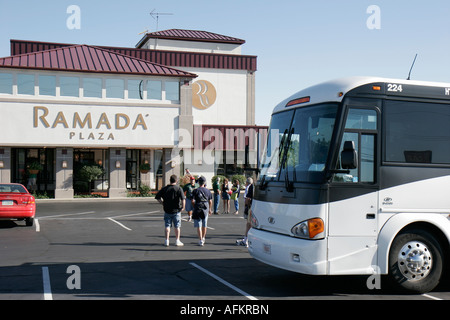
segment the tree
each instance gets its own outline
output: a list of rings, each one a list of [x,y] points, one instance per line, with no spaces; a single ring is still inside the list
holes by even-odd
[[[89,193],[91,192],[92,188],[92,182],[102,176],[105,172],[103,168],[97,165],[85,165],[80,169],[79,174],[80,179],[87,182],[89,187]]]

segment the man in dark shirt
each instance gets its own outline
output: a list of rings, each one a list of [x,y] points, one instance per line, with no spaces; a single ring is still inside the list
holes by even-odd
[[[171,225],[173,224],[174,228],[175,228],[176,246],[181,246],[185,245],[180,241],[181,216],[181,212],[185,206],[185,196],[183,190],[177,184],[177,176],[173,174],[170,178],[170,184],[160,190],[155,197],[163,206],[165,214],[164,213],[165,229],[165,246],[169,246],[169,238]]]
[[[192,176],[190,176],[190,182],[183,187],[183,190],[185,194],[186,200],[185,208],[188,213],[188,221],[190,222],[192,219],[192,213],[193,209],[192,204],[192,193],[196,186],[195,185],[195,178]]]
[[[199,241],[198,243],[200,246],[204,246],[207,227],[208,216],[211,215],[212,199],[212,195],[209,189],[205,188],[206,179],[202,175],[198,180],[200,187],[194,190],[192,194],[192,202],[194,206],[193,212],[194,226],[197,230]]]

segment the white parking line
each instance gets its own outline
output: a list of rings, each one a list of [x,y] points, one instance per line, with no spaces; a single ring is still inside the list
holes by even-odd
[[[49,216],[39,217],[39,219],[44,219],[48,218],[51,219],[57,217],[61,217],[77,215],[82,215],[95,213],[95,211],[88,211],[90,212],[73,213],[69,214],[65,214],[55,215]]]
[[[242,290],[233,285],[214,274],[200,266],[195,263],[191,262],[190,265],[191,265],[205,273],[218,281],[232,289],[240,294],[244,296],[250,300],[258,300],[258,299]]]
[[[76,217],[68,218],[67,217],[84,215],[91,214],[95,213],[95,211],[90,211],[88,212],[72,213],[68,214],[64,214],[48,216],[40,217],[39,219],[53,220],[54,219],[73,219],[71,220],[81,219],[90,220],[88,219],[95,220],[102,220],[107,219],[119,225],[125,229],[129,231],[133,231],[132,230],[116,220],[114,219],[116,218],[120,218],[134,216],[138,216],[140,215],[157,213],[160,211],[144,212],[136,213],[120,215],[114,217],[100,218],[84,218],[86,217],[80,218]],[[40,232],[40,226],[39,222],[37,218],[35,218],[35,220],[36,232]]]
[[[186,222],[191,223],[193,224],[194,222],[193,218],[190,222],[188,219],[189,218],[181,218],[181,220]],[[208,226],[207,225],[207,229],[214,230],[216,229]]]
[[[141,215],[147,214],[151,214],[161,212],[159,211],[154,211],[150,212],[143,212],[137,213],[127,214],[115,216],[112,218],[127,217]]]
[[[50,279],[48,267],[42,267],[43,285],[44,296],[44,300],[53,300],[51,289]]]
[[[117,224],[125,229],[129,231],[131,231],[133,230],[127,227],[121,223],[117,221],[112,218],[106,218],[109,220]]]
[[[432,296],[428,294],[423,294],[421,295],[427,298],[435,300],[439,300],[439,301],[443,300],[443,299]]]

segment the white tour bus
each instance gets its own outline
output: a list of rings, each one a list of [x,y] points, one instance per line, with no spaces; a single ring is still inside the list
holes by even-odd
[[[315,275],[357,275],[388,274],[401,288],[416,292],[427,292],[436,287],[444,273],[445,262],[450,256],[450,84],[363,77],[336,80],[320,84],[301,91],[277,105],[273,112],[265,154],[261,165],[252,206],[252,226],[248,238],[249,252],[254,258],[273,266],[301,273]]]

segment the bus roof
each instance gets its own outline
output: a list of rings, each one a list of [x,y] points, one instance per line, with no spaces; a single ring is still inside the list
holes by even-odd
[[[380,86],[379,90],[370,92],[366,91],[366,93],[390,95],[397,96],[439,98],[445,100],[450,100],[450,83],[443,83],[422,81],[399,79],[393,79],[377,77],[349,77],[345,78],[341,78],[321,83],[302,90],[294,94],[281,102],[274,108],[273,113],[277,113],[286,110],[300,106],[305,106],[313,104],[328,102],[341,102],[349,92],[357,88],[372,84]]]

